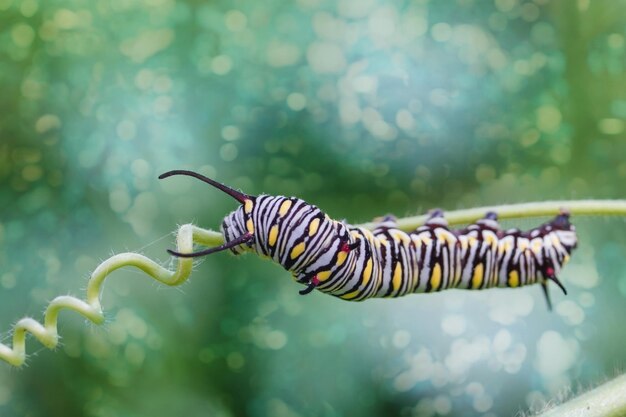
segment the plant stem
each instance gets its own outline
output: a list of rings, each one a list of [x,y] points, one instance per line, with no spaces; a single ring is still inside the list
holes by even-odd
[[[540,417],[617,417],[626,415],[626,375],[622,375],[562,404],[556,406],[538,415]]]
[[[626,200],[565,200],[561,201],[552,201],[490,206],[485,207],[448,211],[444,214],[450,226],[470,223],[483,217],[488,212],[492,211],[497,213],[499,219],[525,218],[556,215],[563,209],[567,209],[573,216],[587,215],[594,216],[626,216]],[[410,231],[422,225],[428,219],[428,215],[420,215],[398,219],[398,227],[403,230]],[[373,229],[377,223],[372,222],[358,225],[368,229]]]
[[[95,323],[102,324],[104,318],[100,303],[100,297],[104,281],[112,272],[123,267],[130,266],[140,269],[155,280],[170,286],[180,285],[187,280],[192,270],[193,260],[180,257],[175,271],[170,271],[145,256],[132,252],[115,255],[101,263],[93,272],[87,286],[86,301],[71,296],[60,296],[51,301],[45,312],[43,324],[31,318],[23,318],[16,323],[13,330],[13,347],[0,343],[0,358],[15,366],[23,365],[26,357],[25,345],[26,333],[30,333],[48,348],[54,348],[58,343],[57,325],[59,312],[64,309],[73,310]],[[626,216],[626,200],[582,200],[578,201],[558,201],[504,205],[446,212],[446,217],[450,225],[455,225],[469,223],[483,217],[488,211],[494,211],[502,219],[555,215],[565,208],[573,215],[613,215]],[[178,252],[187,253],[192,252],[194,243],[206,246],[217,246],[225,242],[221,233],[186,224],[180,227],[176,236]],[[407,231],[413,230],[427,221],[427,215],[398,219],[398,228]],[[364,228],[372,229],[377,225],[373,222],[359,225]]]
[[[552,201],[512,204],[446,211],[445,216],[450,226],[467,224],[484,217],[487,212],[496,212],[500,220],[504,219],[527,218],[557,215],[562,209],[566,209],[573,216],[626,216],[626,200],[564,200],[562,201]],[[398,228],[405,231],[411,231],[424,224],[428,218],[428,214],[414,216],[397,219]],[[205,229],[206,246],[216,246],[224,243],[223,237],[220,233]],[[372,230],[376,227],[377,222],[367,222],[356,226]]]

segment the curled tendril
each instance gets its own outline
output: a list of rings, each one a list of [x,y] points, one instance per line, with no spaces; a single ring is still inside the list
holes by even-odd
[[[157,281],[170,286],[180,285],[187,280],[192,270],[193,262],[192,258],[178,258],[178,263],[175,271],[168,270],[152,260],[142,255],[130,252],[114,255],[100,264],[91,275],[87,287],[86,301],[70,296],[60,296],[52,300],[45,311],[43,324],[31,318],[23,318],[16,323],[13,330],[13,343],[12,347],[0,343],[0,358],[14,366],[21,366],[26,359],[25,340],[28,331],[45,346],[51,349],[56,347],[59,341],[57,326],[59,312],[64,309],[74,310],[96,324],[103,323],[104,317],[100,303],[100,295],[104,280],[114,271],[123,267],[130,266],[138,268]],[[475,221],[491,211],[498,213],[500,219],[520,218],[553,215],[559,213],[562,208],[566,207],[572,215],[611,215],[626,216],[626,200],[585,200],[581,201],[557,201],[496,206],[446,212],[446,218],[451,226]],[[177,253],[192,253],[194,243],[206,246],[216,246],[224,243],[224,238],[220,233],[200,228],[187,223],[179,228],[177,234]],[[428,216],[417,216],[398,219],[398,225],[402,230],[410,231],[423,224]],[[367,223],[359,226],[366,228],[374,228],[376,223]]]
[[[25,339],[28,331],[46,347],[51,349],[57,346],[59,339],[57,328],[58,316],[61,310],[66,309],[75,311],[96,324],[101,324],[105,321],[100,302],[100,296],[103,283],[112,272],[123,267],[130,266],[138,268],[157,281],[170,286],[178,286],[187,280],[192,270],[194,260],[182,258],[178,259],[177,267],[175,271],[168,270],[152,260],[142,255],[130,252],[114,255],[103,262],[95,269],[90,278],[87,286],[86,299],[82,300],[71,296],[59,296],[52,300],[45,311],[43,324],[31,318],[23,318],[16,323],[13,330],[13,343],[12,347],[0,343],[0,358],[14,366],[21,366],[26,360]],[[180,226],[176,235],[177,244],[177,251],[184,253],[192,252],[194,243],[211,246],[221,243],[223,239],[221,234],[213,231],[202,229],[190,224]]]

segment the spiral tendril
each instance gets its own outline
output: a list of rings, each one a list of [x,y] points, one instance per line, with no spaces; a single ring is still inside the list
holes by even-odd
[[[43,324],[29,317],[21,319],[14,325],[12,348],[0,342],[0,358],[14,366],[21,366],[26,360],[26,333],[29,332],[46,347],[52,349],[58,345],[59,338],[57,329],[58,315],[62,309],[74,310],[96,324],[103,324],[104,317],[100,302],[100,296],[104,280],[114,271],[126,266],[132,266],[141,270],[154,279],[169,286],[176,286],[182,284],[189,278],[193,265],[193,258],[178,258],[176,271],[168,270],[152,260],[137,253],[129,252],[115,255],[102,262],[93,272],[87,286],[86,301],[70,296],[59,296],[52,300],[45,311]],[[533,217],[557,214],[565,206],[572,215],[590,215],[594,216],[607,215],[626,216],[626,200],[578,200],[576,201],[555,201],[504,205],[446,212],[446,217],[450,225],[455,225],[472,222],[481,217],[488,211],[496,211],[500,219]],[[194,243],[206,246],[215,246],[225,243],[221,233],[200,228],[191,224],[186,224],[179,227],[176,237],[178,253],[192,253]],[[428,216],[415,216],[397,220],[399,227],[404,230],[412,230],[423,224]],[[366,223],[358,226],[371,229],[375,227],[376,223]]]
[[[57,328],[59,312],[65,309],[72,310],[82,315],[97,325],[104,323],[104,317],[100,302],[100,295],[104,281],[112,272],[123,267],[130,266],[138,268],[154,279],[169,286],[176,286],[185,282],[191,273],[193,265],[193,259],[178,258],[176,271],[168,270],[154,261],[137,253],[130,252],[115,255],[102,262],[92,273],[87,286],[86,299],[82,300],[71,296],[59,296],[52,300],[45,311],[43,324],[29,317],[21,319],[14,325],[12,347],[0,343],[0,358],[14,366],[20,366],[26,361],[26,333],[29,332],[47,348],[52,349],[58,345],[59,338]],[[193,252],[193,243],[211,246],[224,242],[221,234],[213,231],[202,229],[190,224],[186,224],[179,227],[176,238],[178,252],[185,253]]]

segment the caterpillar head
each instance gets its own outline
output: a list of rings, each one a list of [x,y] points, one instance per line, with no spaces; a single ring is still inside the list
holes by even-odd
[[[170,250],[167,251],[174,256],[183,257],[198,257],[225,250],[230,248],[233,253],[238,254],[243,252],[242,244],[249,244],[253,241],[254,235],[254,228],[250,216],[256,197],[247,195],[202,175],[192,171],[182,170],[173,170],[162,174],[157,178],[162,179],[176,175],[184,175],[193,177],[211,185],[229,195],[241,203],[240,207],[226,217],[222,225],[222,231],[225,239],[225,243],[219,246],[210,248],[202,251],[190,253],[181,253]]]

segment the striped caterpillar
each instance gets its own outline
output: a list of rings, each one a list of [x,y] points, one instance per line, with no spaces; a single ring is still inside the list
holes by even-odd
[[[358,301],[375,297],[396,297],[411,293],[432,292],[451,288],[466,289],[483,289],[495,287],[515,287],[540,283],[549,308],[551,304],[547,284],[553,280],[566,295],[566,289],[557,277],[577,243],[575,228],[569,221],[569,213],[564,210],[552,220],[536,228],[525,232],[515,229],[503,231],[498,225],[496,213],[490,212],[483,218],[463,229],[450,230],[441,210],[432,210],[426,224],[409,233],[397,229],[394,216],[385,216],[372,231],[332,219],[318,208],[298,198],[266,195],[249,196],[192,171],[175,170],[161,174],[160,179],[176,175],[192,176],[214,186],[239,201],[241,205],[224,219],[221,228],[225,241],[223,245],[192,253],[167,252],[177,257],[197,257],[229,249],[235,254],[251,251],[275,261],[292,273],[295,279],[306,286],[299,294],[307,294],[315,289],[347,300]]]

